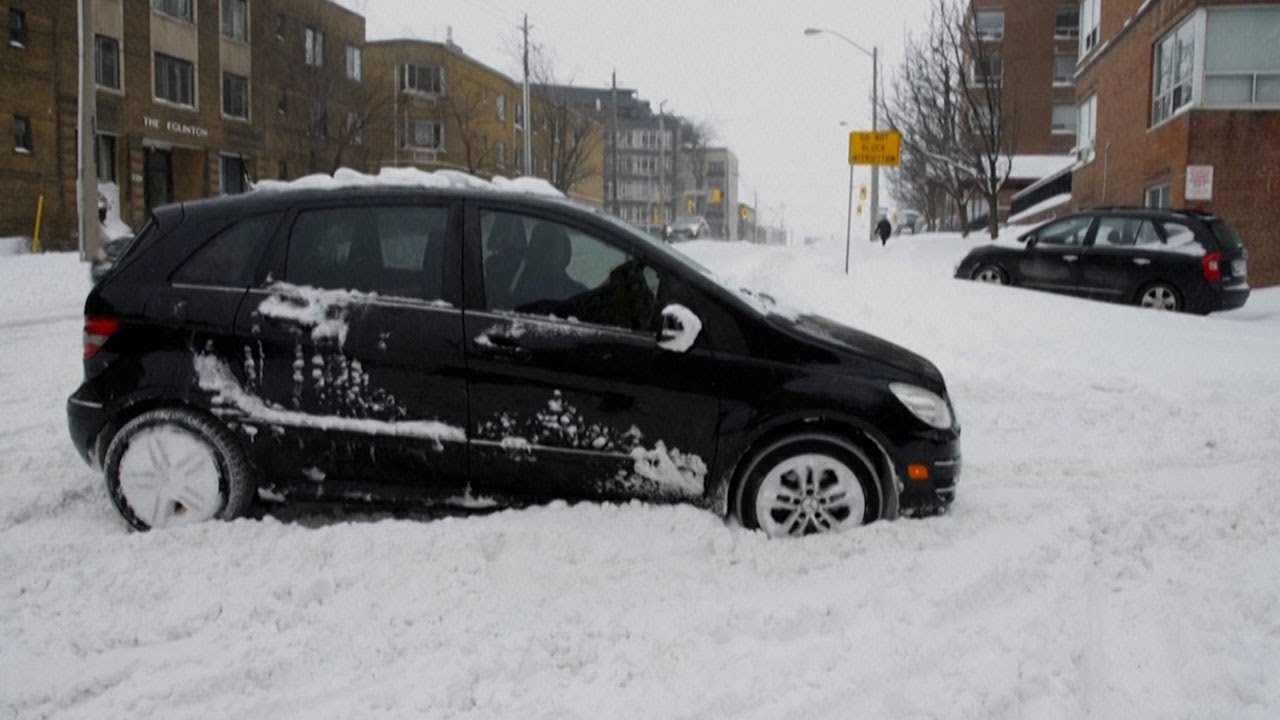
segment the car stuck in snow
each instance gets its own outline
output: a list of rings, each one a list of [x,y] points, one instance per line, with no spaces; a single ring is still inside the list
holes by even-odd
[[[766,299],[727,286],[685,256],[623,222],[573,204],[546,188],[400,170],[373,177],[346,171],[235,196],[161,207],[89,295],[85,303],[84,382],[67,401],[70,436],[85,460],[103,470],[110,496],[122,516],[137,529],[240,516],[255,498],[427,503],[466,494],[517,503],[552,498],[690,502],[777,537],[836,531],[882,519],[943,509],[951,502],[960,469],[959,430],[942,375],[932,363],[901,347],[822,317],[784,311]]]

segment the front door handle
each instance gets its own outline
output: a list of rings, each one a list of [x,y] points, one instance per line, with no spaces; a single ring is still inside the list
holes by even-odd
[[[1062,256],[1065,262],[1074,262],[1078,260],[1080,256],[1072,254],[1073,255],[1066,255]]]
[[[1134,258],[1133,263],[1137,265],[1144,266],[1150,264],[1151,260],[1144,258]]]
[[[528,361],[532,356],[532,352],[523,346],[512,336],[500,334],[483,333],[475,337],[474,342],[478,353],[495,357],[518,361]]]

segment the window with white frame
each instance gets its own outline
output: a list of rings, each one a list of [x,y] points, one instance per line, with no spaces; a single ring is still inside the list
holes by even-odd
[[[317,67],[323,66],[325,37],[323,32],[314,28],[308,27],[305,30],[304,40],[305,52],[305,61],[307,65]]]
[[[1055,19],[1055,27],[1054,36],[1058,38],[1067,38],[1078,37],[1080,30],[1080,10],[1079,6],[1062,6],[1057,9]]]
[[[444,129],[441,123],[433,121],[412,120],[408,123],[404,140],[405,146],[412,148],[439,150],[444,148]]]
[[[19,153],[24,154],[31,154],[33,150],[33,142],[31,121],[29,117],[14,115],[14,150]]]
[[[349,44],[346,48],[346,78],[361,82],[363,78],[363,64],[362,49]]]
[[[1000,83],[1002,78],[1002,59],[1000,55],[993,53],[987,53],[985,57],[974,58],[971,64],[971,84],[978,85],[996,85]]]
[[[506,121],[506,110],[507,98],[505,94],[498,94],[496,101],[497,118],[501,121]]]
[[[14,8],[9,8],[9,16],[10,46],[18,48],[25,48],[28,41],[28,32],[26,16],[24,11]]]
[[[193,21],[193,0],[152,0],[152,7],[156,10],[164,14],[187,21]]]
[[[495,164],[501,168],[506,166],[506,147],[505,142],[500,141],[496,143],[495,156]]]
[[[1093,94],[1077,107],[1077,114],[1076,133],[1077,137],[1076,148],[1083,153],[1090,153],[1095,145],[1096,135],[1097,101],[1097,95]]]
[[[308,112],[308,134],[313,137],[327,137],[327,111],[323,102],[318,99],[311,99]]]
[[[117,144],[115,135],[98,133],[96,137],[94,158],[97,176],[99,183],[115,183],[117,178],[116,169],[117,154],[116,150]]]
[[[155,98],[176,104],[195,107],[194,65],[190,62],[155,52],[154,70],[155,86]]]
[[[1157,124],[1170,117],[1181,108],[1190,104],[1192,99],[1195,62],[1195,24],[1189,19],[1162,38],[1155,46],[1153,76],[1152,125]]]
[[[1055,104],[1052,109],[1051,131],[1055,134],[1068,134],[1075,135],[1077,128],[1077,123],[1078,119],[1076,106],[1068,104],[1063,104],[1059,105]]]
[[[1080,53],[1082,57],[1097,45],[1099,38],[1099,21],[1101,0],[1082,0],[1080,4],[1079,13],[1080,24],[1079,29]]]
[[[401,90],[406,92],[422,94],[442,94],[444,90],[444,71],[443,67],[414,64],[406,64],[401,67]]]
[[[1145,191],[1144,206],[1152,208],[1166,208],[1170,207],[1170,183],[1164,183],[1147,188]]]
[[[1280,106],[1280,5],[1259,5],[1250,7],[1213,8],[1208,11],[1205,30],[1203,99],[1206,106]]]
[[[222,35],[227,38],[243,42],[247,40],[247,31],[248,17],[247,0],[222,0],[221,4],[222,16]]]
[[[1053,80],[1054,84],[1068,84],[1072,83],[1074,75],[1076,63],[1076,56],[1069,54],[1056,54],[1054,57],[1054,76]]]
[[[246,164],[242,156],[220,155],[220,192],[225,195],[240,194],[247,190],[248,173]]]
[[[515,109],[514,124],[518,127],[524,127],[524,110],[523,103],[518,102]]]
[[[116,89],[120,89],[119,41],[114,38],[102,35],[95,35],[95,82],[100,87]]]
[[[229,117],[241,119],[249,119],[249,86],[248,79],[242,76],[227,72],[223,72],[222,79],[223,106],[222,110],[223,114]]]
[[[1004,12],[1000,10],[976,10],[974,14],[974,27],[979,38],[985,40],[999,40],[1003,38],[1005,22]]]

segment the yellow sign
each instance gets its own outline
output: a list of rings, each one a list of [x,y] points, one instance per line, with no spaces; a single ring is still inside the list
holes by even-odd
[[[854,131],[849,134],[849,164],[854,165],[880,165],[897,166],[900,161],[901,134],[897,131],[863,132]]]

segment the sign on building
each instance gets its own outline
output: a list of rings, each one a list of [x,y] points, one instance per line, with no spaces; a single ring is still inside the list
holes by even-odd
[[[1214,167],[1210,165],[1188,165],[1186,169],[1186,177],[1184,199],[1188,201],[1207,201],[1212,200],[1213,182],[1213,173]]]
[[[900,161],[901,134],[897,131],[862,132],[854,131],[849,134],[849,164],[854,165],[879,165],[898,166]]]

